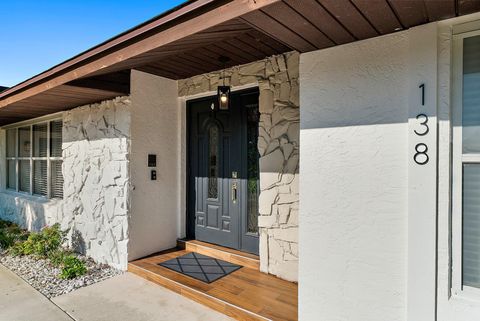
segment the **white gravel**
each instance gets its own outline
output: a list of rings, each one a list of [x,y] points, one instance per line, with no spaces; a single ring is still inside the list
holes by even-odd
[[[58,277],[62,269],[53,266],[48,260],[42,259],[37,259],[30,256],[21,256],[15,257],[2,253],[0,248],[0,263],[24,279],[28,283],[47,297],[50,298],[71,292],[79,288],[93,284],[123,273],[120,271],[103,264],[97,264],[91,259],[79,255],[78,258],[85,262],[88,270],[85,275],[69,280],[65,280]]]

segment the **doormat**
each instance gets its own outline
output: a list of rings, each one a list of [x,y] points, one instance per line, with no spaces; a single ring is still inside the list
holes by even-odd
[[[185,275],[189,276],[206,283],[211,283],[241,268],[242,266],[196,253],[192,252],[158,264],[159,265]]]

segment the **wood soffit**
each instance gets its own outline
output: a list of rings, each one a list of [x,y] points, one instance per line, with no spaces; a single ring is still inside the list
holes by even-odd
[[[130,93],[130,70],[134,69],[173,79],[181,79],[220,69],[224,66],[217,60],[221,56],[228,56],[231,60],[227,66],[249,63],[273,55],[295,50],[303,53],[391,33],[426,23],[480,11],[480,1],[473,0],[230,0],[197,0],[188,2],[38,75],[0,93],[0,125],[7,124]]]

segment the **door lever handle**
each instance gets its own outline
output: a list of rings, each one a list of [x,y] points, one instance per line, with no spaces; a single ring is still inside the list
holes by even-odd
[[[237,182],[232,182],[232,202],[235,204],[237,200]]]

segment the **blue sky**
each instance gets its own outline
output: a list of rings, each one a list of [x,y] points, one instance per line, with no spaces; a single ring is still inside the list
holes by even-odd
[[[143,22],[185,1],[183,0],[21,0],[9,1],[5,0],[0,3],[0,86],[12,86],[33,76],[103,41]]]

